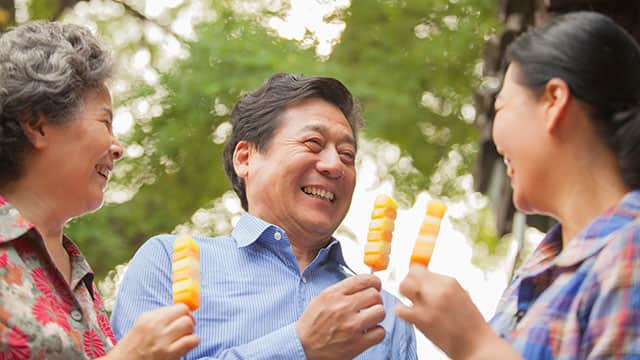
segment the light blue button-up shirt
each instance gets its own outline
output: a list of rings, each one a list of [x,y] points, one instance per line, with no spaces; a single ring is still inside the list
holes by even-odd
[[[197,333],[201,340],[199,345],[187,354],[186,359],[304,359],[305,355],[295,327],[297,321],[311,300],[328,287],[350,276],[351,271],[346,266],[339,241],[334,240],[320,251],[311,264],[301,273],[286,234],[282,229],[250,215],[243,215],[231,235],[212,238],[194,237],[200,247],[201,267],[201,306],[194,314]],[[138,316],[146,311],[172,304],[171,259],[174,235],[160,235],[150,239],[139,249],[129,265],[118,293],[111,320],[117,340],[121,338],[133,325]],[[415,336],[412,326],[395,316],[394,309],[399,300],[384,290],[382,296],[387,315],[381,325],[387,331],[383,342],[368,349],[355,359],[393,359],[404,360],[417,358]]]

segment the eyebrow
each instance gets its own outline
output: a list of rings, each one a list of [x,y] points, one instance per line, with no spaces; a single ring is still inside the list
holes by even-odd
[[[328,127],[322,124],[310,124],[310,125],[303,126],[302,131],[313,131],[318,132],[324,134],[328,132]],[[355,146],[355,141],[352,135],[350,134],[344,134],[339,140],[340,143],[346,142],[351,144],[351,145]]]
[[[113,114],[111,110],[109,108],[103,107],[102,110],[107,113],[108,116],[109,114],[110,119],[113,120]]]

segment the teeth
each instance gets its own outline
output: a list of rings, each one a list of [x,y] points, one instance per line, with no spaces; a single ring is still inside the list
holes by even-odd
[[[335,196],[332,192],[326,191],[325,190],[313,187],[305,187],[301,190],[306,193],[320,198],[329,201],[333,201],[333,200]]]
[[[96,168],[97,172],[101,175],[107,178],[109,177],[110,170],[109,169],[109,168],[103,165],[97,165]]]

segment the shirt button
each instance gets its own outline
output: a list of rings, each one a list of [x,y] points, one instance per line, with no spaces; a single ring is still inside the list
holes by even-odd
[[[72,319],[78,322],[80,322],[82,319],[82,314],[78,309],[74,309],[73,311],[72,309],[71,315]]]
[[[280,232],[275,232],[274,235],[274,239],[277,240],[281,240],[282,236]]]
[[[306,284],[307,282],[306,276],[305,278],[303,275],[302,280],[302,282]]]

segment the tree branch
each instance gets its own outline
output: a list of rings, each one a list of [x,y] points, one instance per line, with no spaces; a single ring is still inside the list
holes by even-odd
[[[124,0],[112,0],[113,2],[121,5],[130,13],[135,17],[143,21],[144,22],[148,22],[153,24],[159,27],[166,32],[170,34],[183,43],[188,43],[188,40],[183,37],[174,31],[168,26],[148,17],[144,14],[123,1]]]

